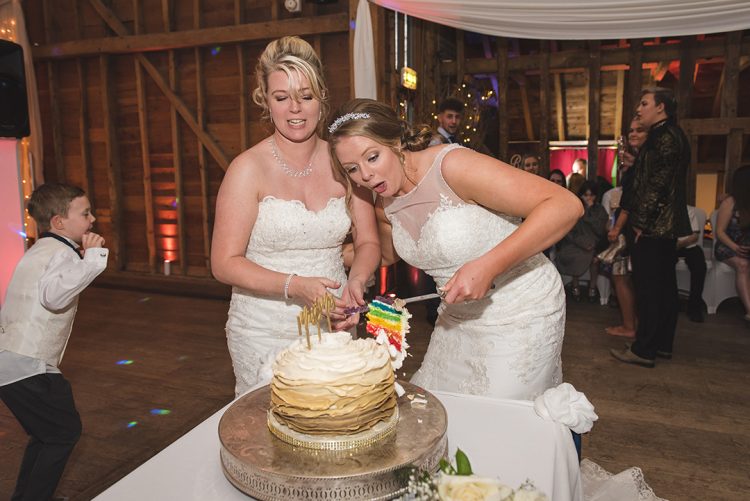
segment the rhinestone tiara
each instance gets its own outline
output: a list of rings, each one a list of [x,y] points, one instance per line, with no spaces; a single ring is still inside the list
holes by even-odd
[[[341,125],[348,121],[356,119],[370,119],[370,113],[348,113],[343,115],[338,118],[330,125],[328,129],[331,134],[335,132]]]

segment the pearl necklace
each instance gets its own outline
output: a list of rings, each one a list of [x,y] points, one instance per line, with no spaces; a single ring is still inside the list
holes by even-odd
[[[284,161],[276,147],[276,142],[272,136],[269,140],[272,153],[277,162],[284,172],[287,175],[291,177],[305,177],[311,174],[312,170],[312,164],[318,150],[316,140],[316,145],[307,165],[307,166],[300,170],[293,169]]]

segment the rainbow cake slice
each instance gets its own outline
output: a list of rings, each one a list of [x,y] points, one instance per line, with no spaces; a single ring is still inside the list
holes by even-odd
[[[367,320],[366,331],[376,338],[377,342],[387,345],[394,369],[400,368],[406,355],[408,347],[406,340],[406,335],[409,331],[409,320],[411,316],[401,299],[378,296],[369,304],[369,309],[366,315]]]

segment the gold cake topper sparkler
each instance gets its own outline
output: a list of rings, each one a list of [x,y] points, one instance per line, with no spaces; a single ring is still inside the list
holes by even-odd
[[[309,335],[310,324],[316,325],[318,338],[321,342],[320,320],[322,315],[326,318],[329,332],[332,331],[330,316],[330,312],[335,308],[335,304],[332,294],[328,294],[318,299],[310,306],[304,306],[301,313],[297,316],[298,330],[299,336],[302,336],[302,326],[304,325],[308,349],[311,350],[310,333]]]

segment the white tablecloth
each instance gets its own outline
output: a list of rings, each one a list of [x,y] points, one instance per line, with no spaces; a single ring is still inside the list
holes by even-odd
[[[515,489],[528,478],[553,501],[580,501],[582,492],[580,473],[577,457],[570,431],[567,427],[539,418],[535,413],[531,402],[495,399],[439,392],[432,392],[445,406],[448,413],[448,437],[451,456],[459,446],[469,456],[474,472],[479,475],[496,477]],[[182,501],[245,501],[249,498],[232,486],[223,474],[219,457],[218,423],[227,405],[182,437],[98,496],[95,501],[138,501],[178,499]]]

